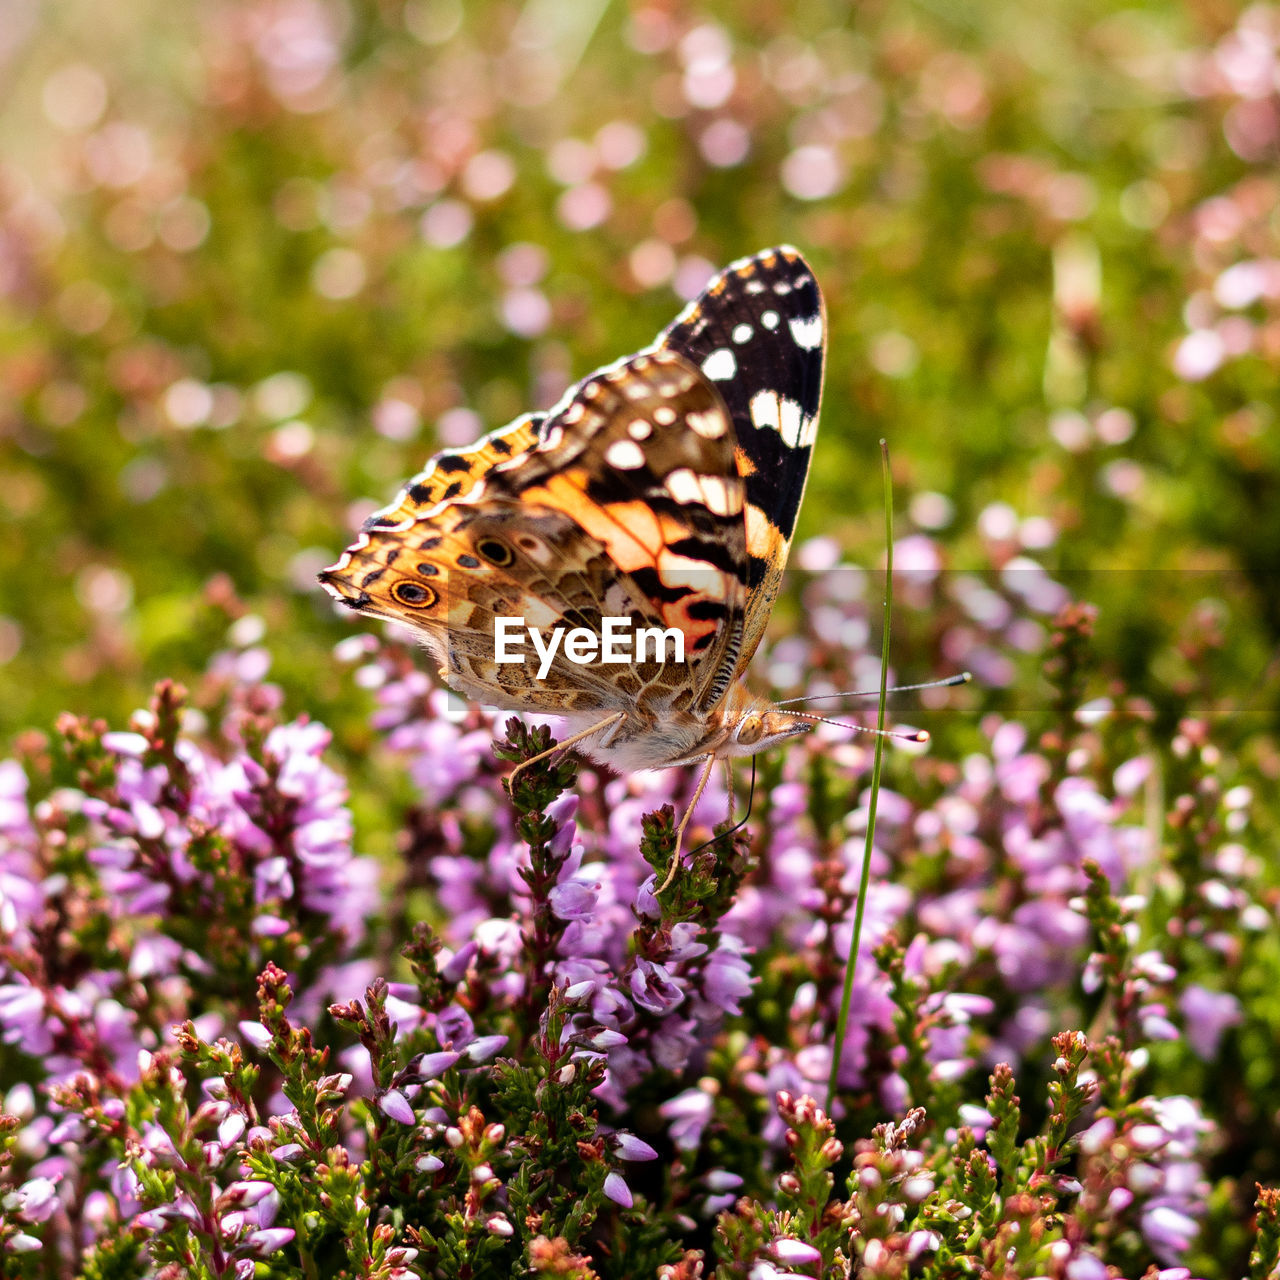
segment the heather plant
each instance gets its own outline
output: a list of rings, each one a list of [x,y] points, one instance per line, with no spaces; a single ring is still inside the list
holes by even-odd
[[[547,729],[454,709],[406,648],[364,636],[343,642],[341,658],[373,700],[371,750],[414,782],[390,884],[354,848],[345,781],[326,760],[328,732],[287,714],[253,647],[225,653],[192,694],[165,683],[125,731],[70,717],[4,767],[4,970],[0,993],[6,1136],[2,1230],[10,1274],[30,1275],[782,1275],[1218,1276],[1247,1265],[1261,1278],[1277,1265],[1274,1196],[1259,1192],[1256,1228],[1245,1228],[1269,1154],[1255,1138],[1236,1177],[1217,1164],[1238,1118],[1183,1090],[1255,1011],[1232,996],[1228,977],[1270,946],[1256,864],[1240,847],[1250,804],[1201,723],[1189,721],[1167,746],[1150,739],[1144,707],[1091,696],[1091,611],[1070,602],[1054,617],[1042,663],[1052,689],[1032,726],[989,718],[984,745],[955,764],[911,746],[887,757],[856,981],[834,1095],[827,1090],[869,802],[870,746],[829,725],[763,768],[751,821],[734,829],[723,790],[700,805],[698,820],[719,826],[660,896],[683,779],[660,774],[619,780],[553,757],[531,764],[508,797],[501,762],[533,758],[551,741]],[[802,586],[818,638],[805,656],[783,639],[765,657],[847,677],[821,632],[867,615],[854,575],[838,566]],[[914,606],[928,626],[955,585],[941,573]]]

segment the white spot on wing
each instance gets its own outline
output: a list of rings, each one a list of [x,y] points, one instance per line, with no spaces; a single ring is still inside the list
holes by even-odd
[[[656,422],[660,425],[668,426],[674,423],[676,419],[676,412],[669,406],[664,405],[657,407],[654,411],[653,416]]]
[[[802,447],[812,443],[816,429],[815,420],[805,416],[799,402],[771,391],[761,391],[751,398],[749,410],[753,424],[758,428],[777,430],[785,443],[790,448]]]
[[[823,323],[821,314],[817,313],[807,319],[790,319],[789,324],[792,336],[797,345],[806,350],[814,350],[819,348],[823,340]]]
[[[726,423],[723,414],[717,409],[705,411],[689,413],[686,417],[687,424],[695,433],[704,438],[711,439],[718,439],[726,434]]]
[[[734,342],[740,344],[748,342],[751,338],[754,330],[750,324],[743,323],[736,326],[732,332],[732,337]]]
[[[757,428],[778,430],[780,426],[778,398],[775,392],[768,391],[760,391],[753,396],[750,402],[749,409],[751,420]]]
[[[716,348],[704,361],[702,365],[702,371],[709,379],[722,381],[731,379],[736,375],[737,369],[736,359],[732,351],[727,348]]]
[[[628,424],[627,432],[633,441],[642,441],[648,438],[652,433],[652,426],[646,419],[635,419]],[[655,417],[659,417],[663,410],[659,408],[655,413]]]
[[[608,463],[615,468],[627,470],[641,468],[645,462],[645,455],[638,445],[629,440],[618,440],[609,445],[604,457]]]
[[[676,502],[683,504],[703,501],[703,491],[699,478],[691,468],[680,468],[668,474],[665,484],[667,491]]]
[[[724,517],[736,515],[742,510],[743,497],[741,483],[730,484],[723,477],[713,476],[703,476],[701,483],[702,492],[706,507],[715,514]]]
[[[801,442],[801,435],[804,423],[804,418],[800,403],[787,397],[780,397],[781,409],[781,424],[780,431],[784,441],[788,446],[794,448],[799,446]]]
[[[760,318],[764,327],[769,330],[773,330],[777,328],[780,319],[778,313],[772,310],[768,310],[763,313]]]

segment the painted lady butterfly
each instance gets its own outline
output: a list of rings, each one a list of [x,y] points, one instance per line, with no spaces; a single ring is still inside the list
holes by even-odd
[[[808,730],[812,723],[749,692],[740,681],[766,627],[778,591],[808,472],[820,404],[825,342],[823,300],[813,274],[797,250],[782,246],[732,264],[646,349],[587,376],[546,413],[528,414],[467,448],[439,452],[389,507],[372,516],[338,562],[319,576],[329,593],[353,610],[406,625],[422,639],[451,688],[487,705],[564,716],[573,731],[563,742],[620,771],[705,763],[693,801],[678,827],[674,871],[682,832],[717,760],[751,755]],[[536,628],[577,627],[600,634],[607,617],[681,632],[685,662],[577,662],[560,651],[538,679],[537,664],[497,660],[494,629],[502,617],[519,617]]]

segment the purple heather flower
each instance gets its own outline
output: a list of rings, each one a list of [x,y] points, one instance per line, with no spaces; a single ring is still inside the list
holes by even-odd
[[[390,1118],[407,1125],[412,1125],[417,1122],[412,1108],[402,1092],[393,1088],[387,1091],[381,1098],[379,1102],[380,1109]]]
[[[1065,1273],[1066,1280],[1107,1280],[1108,1270],[1104,1263],[1092,1256],[1081,1255],[1072,1259],[1067,1265]]]
[[[238,1111],[228,1113],[220,1122],[218,1128],[218,1139],[223,1148],[229,1148],[239,1140],[248,1125],[244,1114]]]
[[[699,1046],[699,1041],[694,1031],[697,1024],[691,1020],[669,1018],[649,1037],[649,1055],[655,1065],[677,1073],[685,1069]]]
[[[701,1140],[702,1132],[711,1117],[713,1105],[712,1097],[701,1089],[691,1088],[664,1103],[659,1108],[660,1114],[670,1122],[670,1136],[675,1145],[686,1151],[696,1150]]]
[[[244,1242],[254,1257],[264,1258],[277,1251],[294,1239],[296,1232],[291,1228],[268,1228],[250,1233]]]
[[[633,1204],[633,1197],[631,1191],[622,1175],[615,1171],[611,1171],[606,1176],[603,1189],[606,1197],[625,1208],[630,1208]]]
[[[221,1199],[227,1207],[250,1208],[261,1205],[264,1201],[273,1200],[278,1207],[279,1193],[272,1183],[259,1180],[233,1182],[228,1188]],[[269,1225],[262,1221],[260,1216],[260,1225]],[[274,1207],[270,1212],[274,1216]]]
[[[1112,785],[1118,795],[1127,796],[1135,794],[1151,775],[1154,765],[1153,758],[1147,755],[1141,755],[1124,762],[1115,769],[1112,776]]]
[[[634,1162],[658,1159],[658,1152],[646,1142],[632,1134],[624,1131],[618,1131],[611,1136],[609,1141],[619,1159]]]
[[[414,1061],[414,1069],[422,1081],[434,1080],[458,1063],[464,1055],[460,1052],[449,1050],[423,1054]]]
[[[910,1090],[904,1077],[899,1072],[888,1072],[881,1079],[879,1089],[880,1102],[891,1115],[898,1116],[905,1114],[910,1098]]]
[[[6,1043],[21,1045],[26,1052],[37,1058],[51,1054],[53,1047],[52,1027],[46,1022],[46,998],[44,992],[24,982],[0,985],[0,1024],[3,1028],[3,1038]]]
[[[1244,1017],[1238,998],[1229,993],[1213,991],[1199,984],[1188,984],[1180,996],[1180,1006],[1187,1040],[1194,1052],[1205,1061],[1211,1061],[1216,1057],[1221,1039],[1226,1030],[1239,1024]]]
[[[272,1042],[272,1033],[260,1022],[249,1020],[244,1020],[238,1023],[238,1030],[243,1038],[254,1047],[260,1050],[264,1049]]]
[[[547,897],[553,914],[559,919],[569,921],[590,919],[595,910],[598,886],[569,881],[560,883],[552,887]]]
[[[666,966],[641,958],[636,963],[630,982],[630,994],[638,1006],[652,1013],[663,1014],[677,1007],[685,999],[685,992],[681,985],[674,979]]]
[[[46,1177],[38,1176],[28,1180],[17,1189],[12,1198],[16,1203],[6,1202],[6,1206],[26,1222],[35,1223],[46,1221],[54,1213],[58,1206],[57,1180]]]
[[[781,1262],[788,1265],[811,1265],[822,1261],[822,1254],[818,1249],[804,1241],[786,1237],[773,1240],[770,1248],[775,1257]]]
[[[960,1105],[959,1112],[960,1122],[972,1129],[979,1140],[983,1138],[993,1123],[993,1118],[985,1106],[969,1103]]]
[[[1039,755],[1021,753],[1026,737],[1025,727],[1012,722],[1006,722],[999,727],[992,738],[992,753],[996,762],[995,776],[1003,796],[1012,804],[1026,804],[1038,799],[1040,789],[1051,775],[1048,761]]]
[[[740,953],[741,945],[732,935],[727,934],[722,937],[720,946],[709,958],[705,966],[704,992],[712,1005],[726,1013],[737,1014],[741,1012],[740,1002],[748,995],[755,980],[748,962]]]
[[[466,1057],[471,1061],[477,1063],[486,1061],[497,1053],[507,1044],[509,1037],[505,1035],[491,1035],[476,1038],[468,1047],[466,1051]]]
[[[623,1045],[628,1044],[628,1037],[621,1033],[607,1028],[603,1028],[589,1036],[587,1042],[592,1048],[603,1051]]]
[[[1165,1005],[1159,1002],[1144,1005],[1139,1012],[1139,1021],[1144,1036],[1151,1041],[1171,1041],[1179,1039],[1181,1034],[1179,1029],[1168,1019]]]
[[[435,1016],[435,1031],[442,1048],[449,1049],[456,1048],[460,1050],[474,1039],[475,1035],[474,1023],[469,1013],[459,1004],[453,1003],[438,1012]],[[405,994],[417,994],[414,989],[405,987]],[[416,1006],[412,1006],[416,1014]]]
[[[1143,1236],[1161,1261],[1171,1263],[1183,1255],[1195,1240],[1199,1232],[1199,1226],[1195,1219],[1181,1209],[1171,1205],[1153,1204],[1144,1210],[1141,1219]]]

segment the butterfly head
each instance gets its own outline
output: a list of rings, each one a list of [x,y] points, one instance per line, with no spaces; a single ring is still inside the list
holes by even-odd
[[[722,722],[722,739],[715,749],[715,754],[721,758],[748,757],[806,733],[814,727],[812,722],[776,709],[768,701],[753,694],[741,684],[736,684],[729,690]]]

